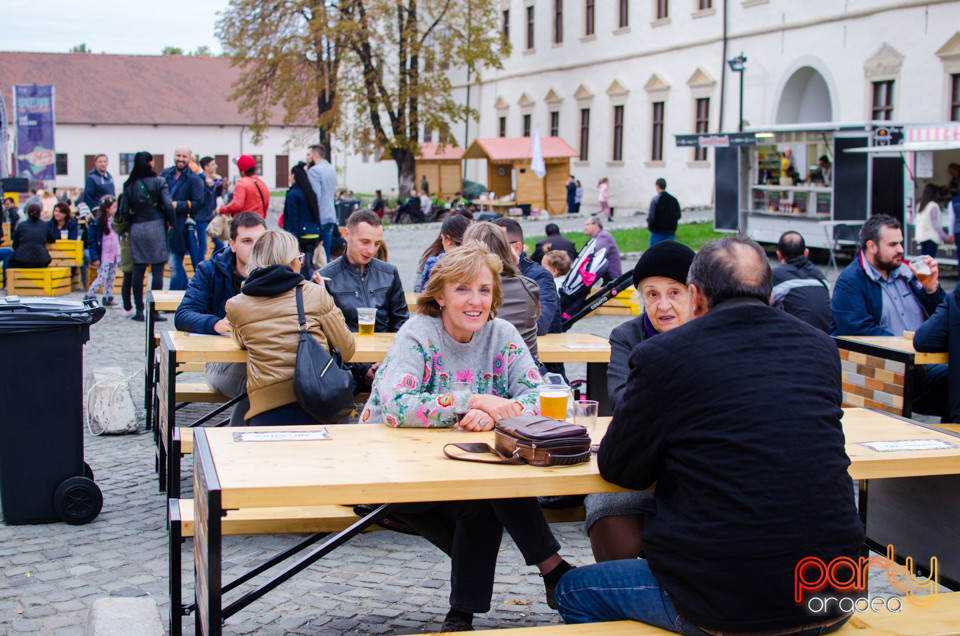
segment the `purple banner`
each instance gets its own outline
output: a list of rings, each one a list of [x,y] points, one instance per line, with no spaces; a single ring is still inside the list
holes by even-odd
[[[54,135],[55,126],[54,95],[54,85],[32,84],[30,85],[14,85],[14,106],[16,134],[15,161],[16,176],[36,180],[44,180],[53,181],[56,176]]]

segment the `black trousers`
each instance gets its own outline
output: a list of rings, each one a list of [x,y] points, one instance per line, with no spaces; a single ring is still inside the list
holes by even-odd
[[[132,277],[133,293],[136,310],[138,313],[142,313],[144,309],[143,286],[145,276],[147,268],[150,268],[152,277],[151,286],[151,290],[163,290],[163,275],[165,262],[150,264],[134,264]]]

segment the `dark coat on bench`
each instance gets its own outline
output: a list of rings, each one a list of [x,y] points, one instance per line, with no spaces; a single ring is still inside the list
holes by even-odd
[[[13,233],[12,242],[14,252],[9,263],[9,268],[45,268],[50,264],[51,258],[46,247],[47,243],[54,243],[59,237],[48,224],[38,219],[28,219],[19,223]]]
[[[941,352],[947,350],[951,360],[960,360],[960,287],[946,296],[933,315],[917,329],[913,341],[915,349],[921,352]],[[955,363],[948,365],[948,389],[950,412],[949,422],[960,422],[960,364]]]
[[[599,451],[599,470],[605,480],[635,490],[657,485],[642,536],[649,568],[672,598],[681,617],[705,629],[734,632],[777,630],[811,623],[805,605],[794,602],[794,572],[800,560],[813,556],[828,562],[838,557],[857,558],[864,534],[857,513],[841,421],[841,371],[838,350],[831,338],[796,318],[754,299],[735,298],[720,303],[703,317],[639,343],[632,351],[627,385]]]

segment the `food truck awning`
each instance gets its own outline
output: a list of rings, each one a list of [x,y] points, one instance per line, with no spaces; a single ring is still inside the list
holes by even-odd
[[[924,141],[911,141],[893,145],[850,148],[846,149],[845,152],[856,153],[867,153],[871,154],[884,153],[921,152],[947,150],[955,150],[960,149],[960,139],[956,140]]]

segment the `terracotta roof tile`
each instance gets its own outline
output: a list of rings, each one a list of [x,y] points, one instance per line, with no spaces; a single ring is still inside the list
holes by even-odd
[[[57,123],[115,125],[134,124],[188,125],[247,125],[250,119],[237,113],[237,103],[226,99],[233,91],[231,84],[239,77],[240,71],[232,67],[228,58],[166,55],[160,56],[0,52],[0,93],[7,102],[7,111],[12,118],[12,85],[34,83],[55,84]]]
[[[464,158],[471,159],[484,158],[496,161],[503,161],[532,158],[531,137],[509,138],[497,138],[479,138],[474,140],[466,150]],[[541,146],[544,159],[572,157],[579,156],[577,152],[559,137],[541,137]]]

